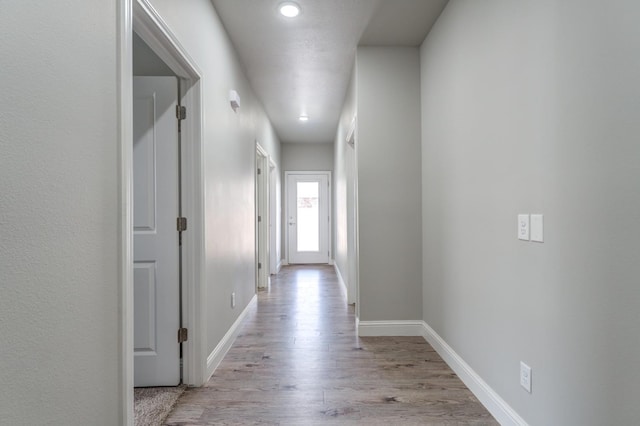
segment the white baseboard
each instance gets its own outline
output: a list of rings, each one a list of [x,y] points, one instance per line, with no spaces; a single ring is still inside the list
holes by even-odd
[[[329,259],[328,264],[330,265],[334,265],[335,263],[334,259]]]
[[[517,413],[446,343],[426,322],[422,321],[422,335],[478,399],[496,419],[502,426],[528,426],[525,420],[520,417]]]
[[[423,321],[419,320],[400,320],[398,321],[359,321],[357,329],[359,336],[423,336],[422,328]]]
[[[281,269],[284,264],[284,261],[281,259],[277,264],[276,270],[278,274],[279,273]]]
[[[337,264],[338,263],[334,263],[333,265],[339,282],[341,285],[342,289],[343,289],[345,294],[348,294],[348,292],[346,284],[344,280]]]
[[[257,302],[257,295],[255,295],[218,344],[215,349],[211,352],[207,358],[207,374],[205,382],[209,380],[220,363],[232,345],[236,338],[239,331],[239,327],[242,322],[250,311],[254,308]]]
[[[356,317],[356,327],[359,336],[421,336],[430,344],[462,381],[502,426],[528,426],[527,422],[519,416],[515,410],[511,407],[428,325],[423,321],[361,321]]]

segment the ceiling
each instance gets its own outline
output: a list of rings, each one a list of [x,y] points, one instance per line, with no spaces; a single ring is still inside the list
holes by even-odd
[[[251,84],[262,103],[281,141],[285,143],[331,143],[334,139],[343,102],[350,78],[357,45],[402,46],[419,46],[449,0],[296,0],[302,11],[297,18],[285,18],[278,13],[278,6],[283,0],[212,0],[238,54]],[[298,119],[300,115],[307,115],[310,119],[304,123]]]

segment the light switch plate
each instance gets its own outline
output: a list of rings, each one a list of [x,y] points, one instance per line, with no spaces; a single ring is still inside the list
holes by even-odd
[[[518,239],[527,241],[530,239],[529,220],[529,214],[518,214]]]
[[[532,214],[530,217],[530,233],[531,241],[538,242],[544,242],[543,221],[543,214]]]
[[[524,363],[525,362],[520,362],[520,384],[526,391],[530,393],[532,392],[531,385],[532,379],[531,375],[532,375],[531,367]]]

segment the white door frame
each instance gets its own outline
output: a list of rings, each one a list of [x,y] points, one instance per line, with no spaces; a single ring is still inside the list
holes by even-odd
[[[277,166],[270,155],[269,160],[269,174],[268,178],[269,184],[269,262],[269,274],[275,274],[279,273],[280,261],[278,254],[277,244],[279,232],[279,222],[277,192]]]
[[[189,338],[183,347],[183,382],[192,385],[202,385],[206,380],[206,334],[204,312],[205,295],[204,242],[205,227],[204,220],[204,197],[201,86],[201,72],[148,0],[118,0],[118,53],[119,157],[119,253],[121,322],[119,327],[121,339],[120,366],[120,416],[122,425],[133,425],[133,261],[132,196],[133,170],[132,151],[133,143],[132,92],[133,80],[132,59],[133,51],[132,46],[133,30],[172,70],[180,79],[181,104],[187,107],[188,117],[182,124],[182,203],[183,215],[188,218],[188,229],[183,234],[183,326],[189,328]]]
[[[326,175],[329,184],[327,196],[327,208],[329,217],[327,235],[328,264],[333,264],[332,260],[333,256],[332,249],[332,223],[333,219],[332,204],[332,175],[331,171],[285,171],[285,194],[284,198],[285,210],[285,216],[286,220],[284,221],[285,231],[285,246],[286,260],[287,264],[290,264],[289,248],[289,228],[288,223],[289,211],[289,190],[288,177],[291,175]]]
[[[269,156],[266,150],[256,141],[256,169],[255,180],[256,188],[255,192],[256,206],[255,224],[256,234],[256,288],[267,288],[269,284],[269,268],[270,262],[269,225],[270,221],[269,196]],[[259,167],[261,173],[256,172]],[[261,268],[257,268],[260,263]]]

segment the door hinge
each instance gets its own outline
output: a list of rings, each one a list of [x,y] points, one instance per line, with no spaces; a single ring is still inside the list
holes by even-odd
[[[258,265],[258,269],[261,269],[262,267],[262,265],[259,261]]]
[[[182,232],[187,230],[187,218],[185,217],[178,217],[177,220],[177,230],[178,232]]]
[[[258,222],[261,222],[261,216],[258,216]]]
[[[260,175],[261,175],[261,170],[259,167],[257,170],[257,174]]]
[[[182,343],[187,341],[188,339],[188,329],[186,328],[180,328],[178,331],[178,343]]]
[[[182,120],[186,119],[187,113],[186,108],[185,106],[177,105],[176,108],[176,117],[178,120]]]

